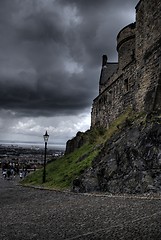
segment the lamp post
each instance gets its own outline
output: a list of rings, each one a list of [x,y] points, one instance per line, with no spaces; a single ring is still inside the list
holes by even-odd
[[[44,136],[43,134],[45,145],[44,159],[43,173],[43,183],[47,182],[46,181],[46,159],[47,145],[48,140],[49,136],[47,132],[47,130]]]

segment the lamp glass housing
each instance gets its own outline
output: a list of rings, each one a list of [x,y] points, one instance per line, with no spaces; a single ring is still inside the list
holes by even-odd
[[[44,142],[47,143],[49,138],[49,136],[47,132],[47,130],[44,136],[43,134],[44,140]]]

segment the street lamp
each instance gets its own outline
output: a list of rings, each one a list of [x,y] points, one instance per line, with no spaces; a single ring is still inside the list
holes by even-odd
[[[43,183],[47,182],[46,181],[46,159],[47,145],[48,140],[49,136],[47,132],[47,130],[44,136],[43,134],[45,145],[44,159],[43,173]]]

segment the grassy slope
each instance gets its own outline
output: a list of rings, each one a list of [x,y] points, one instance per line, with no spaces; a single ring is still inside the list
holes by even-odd
[[[46,165],[46,182],[43,186],[49,187],[57,189],[62,189],[69,188],[73,180],[83,172],[86,168],[90,166],[93,159],[98,153],[98,149],[93,149],[93,145],[91,144],[86,144],[80,148],[76,150],[72,153],[62,157]],[[36,185],[42,185],[42,177],[43,173],[43,169],[40,169],[26,177],[24,181],[22,182],[23,184]]]
[[[95,129],[88,131],[87,136],[88,141],[81,148],[77,149],[72,153],[62,157],[46,165],[46,182],[43,186],[56,189],[67,189],[71,187],[72,181],[82,173],[86,168],[90,167],[93,159],[98,155],[102,145],[115,133],[118,132],[120,127],[126,120],[128,118],[132,119],[132,114],[130,108],[127,112],[122,115],[115,121],[113,123],[108,130],[102,129]],[[43,171],[44,170],[40,169],[26,177],[22,183],[29,185],[35,185],[42,186],[42,179]]]

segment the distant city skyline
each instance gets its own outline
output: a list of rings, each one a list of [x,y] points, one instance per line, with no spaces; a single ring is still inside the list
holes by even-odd
[[[116,42],[116,37],[119,31],[125,26],[135,21],[135,6],[140,1],[118,0],[91,0],[87,1],[83,0],[30,0],[32,1],[24,0],[1,0],[0,3],[0,51],[1,51],[0,64],[0,140],[4,142],[10,141],[21,142],[36,142],[43,143],[43,135],[47,129],[49,134],[49,143],[65,145],[66,141],[75,136],[78,131],[85,131],[90,128],[91,111],[92,101],[98,94],[98,87],[101,65],[101,59],[103,54],[107,54],[109,61],[117,61]]]
[[[36,147],[44,149],[44,142],[27,142],[19,141],[21,142],[13,141],[0,141],[0,145],[3,146],[7,146],[11,147],[11,146],[15,147],[16,146],[20,147],[33,148],[31,147],[36,148]],[[65,150],[66,145],[65,144],[57,143],[57,144],[50,142],[48,142],[47,148],[52,149],[58,150],[61,149],[61,150]]]

